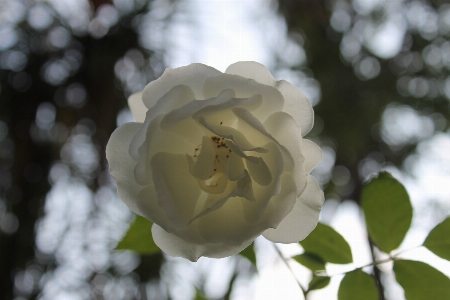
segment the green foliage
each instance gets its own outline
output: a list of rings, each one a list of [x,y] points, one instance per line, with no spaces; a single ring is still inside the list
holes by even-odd
[[[301,264],[312,271],[325,270],[325,262],[319,257],[311,253],[306,253],[305,251],[305,253],[292,257],[294,259]]]
[[[358,269],[351,272],[347,273],[341,282],[338,292],[338,300],[379,300],[379,294],[373,277],[359,269]]]
[[[406,260],[396,260],[394,263],[394,270],[398,283],[404,288],[406,299],[411,300],[446,300],[450,299],[450,279],[442,273],[423,262]]]
[[[343,237],[331,227],[318,222],[317,226],[311,234],[304,240],[299,242],[307,253],[311,253],[321,258],[325,262],[340,264],[345,264],[353,262],[352,253],[349,245]]]
[[[412,218],[412,207],[406,190],[400,182],[399,182],[388,173],[382,172],[378,177],[374,178],[363,188],[361,198],[361,205],[364,212],[367,225],[370,236],[376,245],[383,251],[388,253],[397,248],[403,240],[410,226]]]
[[[208,299],[204,297],[198,289],[196,289],[196,294],[194,300],[208,300]]]
[[[321,289],[327,286],[330,282],[330,277],[322,276],[316,276],[314,275],[308,286],[308,291]]]
[[[252,244],[238,254],[244,257],[249,260],[256,269],[256,255],[254,250],[253,243]]]
[[[130,227],[125,235],[116,247],[116,250],[131,250],[136,252],[140,254],[147,255],[157,253],[161,251],[156,245],[153,240],[151,230],[152,226],[152,222],[141,216],[136,216],[136,218]]]
[[[446,260],[450,260],[450,218],[448,218],[439,224],[430,232],[423,245],[435,254]]]

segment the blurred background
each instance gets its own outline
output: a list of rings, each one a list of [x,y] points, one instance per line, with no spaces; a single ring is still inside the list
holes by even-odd
[[[256,60],[267,66],[277,79],[286,79],[301,88],[311,101],[316,114],[314,129],[306,136],[323,147],[323,160],[313,173],[327,195],[320,221],[331,225],[347,239],[352,247],[355,263],[346,270],[363,265],[383,255],[370,246],[358,202],[362,183],[381,170],[387,170],[407,186],[415,211],[413,225],[401,248],[411,248],[421,244],[428,231],[450,214],[450,4],[444,0],[103,0],[0,0],[0,299],[201,299],[198,293],[209,299],[303,299],[295,282],[269,243],[261,238],[255,242],[258,271],[242,256],[216,260],[204,258],[195,263],[162,255],[140,256],[128,251],[113,251],[133,219],[133,215],[120,200],[108,172],[104,151],[110,135],[116,127],[133,119],[126,105],[127,97],[161,75],[165,68],[201,62],[224,71],[229,64],[241,60]],[[384,299],[402,300],[403,293],[386,264],[375,271],[384,288]],[[450,277],[450,265],[422,248],[408,252],[409,257],[429,262]],[[335,276],[327,289],[312,292],[307,299],[334,299],[341,276]],[[282,246],[285,257],[301,252],[300,245]],[[309,275],[300,265],[293,265],[298,277],[307,284]]]

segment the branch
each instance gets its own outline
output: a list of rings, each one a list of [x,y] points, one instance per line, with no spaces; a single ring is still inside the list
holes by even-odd
[[[298,279],[288,261],[283,255],[276,244],[274,242],[273,244],[275,249],[281,259],[288,268],[298,285],[302,292],[306,300],[307,292],[303,287]]]

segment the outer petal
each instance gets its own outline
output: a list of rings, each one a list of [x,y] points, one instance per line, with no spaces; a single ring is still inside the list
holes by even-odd
[[[136,122],[143,123],[145,120],[146,113],[148,109],[147,108],[144,104],[142,98],[142,92],[137,93],[133,94],[128,98],[128,104],[132,114]]]
[[[137,196],[136,200],[136,204],[140,211],[143,216],[151,221],[151,222],[159,224],[162,227],[167,231],[172,232],[174,231],[174,224],[171,222],[166,213],[158,203],[158,199],[154,185],[149,185],[140,191]]]
[[[264,224],[266,224],[266,228],[276,228],[279,224],[291,211],[296,202],[297,198],[296,194],[297,194],[295,182],[289,174],[285,173],[281,175],[281,189],[279,194],[273,196],[270,200],[262,218],[258,221]]]
[[[225,73],[229,74],[238,75],[243,77],[252,79],[258,82],[266,85],[275,86],[277,81],[272,75],[268,69],[263,65],[259,63],[252,61],[240,61],[242,62],[237,62],[229,66],[225,72]]]
[[[312,107],[310,102],[299,88],[284,80],[277,81],[266,67],[260,63],[249,61],[238,62],[229,66],[225,73],[237,75],[255,80],[260,83],[277,88],[283,96],[285,101],[282,111],[289,113],[301,127],[301,131],[304,137],[312,128],[314,115]]]
[[[286,243],[295,243],[307,237],[312,230],[316,227],[321,209],[324,201],[324,196],[316,180],[310,174],[307,179],[307,187],[295,204],[292,210],[281,222],[276,229],[269,229],[264,232],[263,236],[273,242]]]
[[[284,80],[277,81],[276,87],[282,94],[285,99],[285,102],[283,107],[283,111],[288,113],[294,118],[301,128],[302,134],[304,136],[312,129],[314,121],[314,113],[310,102],[299,88]]]
[[[182,67],[173,69],[166,69],[164,73],[157,79],[151,82],[144,88],[143,95],[143,101],[148,109],[154,106],[157,100],[159,99],[173,87],[181,84],[189,86],[194,92],[196,100],[201,100],[205,99],[202,92],[204,83],[206,79],[212,76],[222,74],[221,72],[211,67],[197,63]]]
[[[131,157],[128,152],[128,147],[133,137],[143,124],[139,123],[125,123],[114,131],[111,136],[106,147],[106,155],[109,165],[109,172],[114,179],[117,185],[117,190],[120,197],[127,206],[134,212],[139,215],[142,215],[136,203],[137,194],[144,188],[136,182],[134,175],[134,169],[136,162]]]
[[[204,93],[205,97],[210,98],[217,96],[222,91],[226,89],[233,89],[236,93],[236,97],[241,98],[248,98],[259,93],[262,97],[262,103],[260,107],[254,111],[255,116],[264,121],[271,113],[282,110],[284,101],[283,97],[279,90],[274,87],[259,83],[252,79],[245,78],[237,75],[221,74],[222,75],[211,76],[205,81],[204,88]]]
[[[155,105],[150,110],[146,111],[144,118],[144,124],[139,131],[135,136],[132,141],[130,145],[130,154],[136,161],[138,157],[138,149],[144,142],[148,133],[148,127],[151,126],[152,121],[159,115],[165,114],[186,104],[194,99],[194,93],[188,86],[184,85],[177,85],[172,88],[159,99],[157,101]],[[144,107],[143,109],[148,110]]]
[[[306,185],[305,159],[301,152],[302,146],[301,130],[291,115],[284,112],[278,112],[271,115],[264,123],[264,125],[268,133],[275,137],[280,144],[287,148],[294,161],[294,168],[292,172],[294,179],[297,184],[298,197],[302,193]]]
[[[186,227],[190,221],[195,215],[197,204],[201,191],[197,183],[197,179],[190,174],[188,161],[185,154],[174,154],[159,152],[153,156],[150,162],[153,180],[158,197],[158,203],[164,210],[171,221],[178,227]]]
[[[222,258],[237,254],[250,245],[253,241],[253,239],[246,240],[238,245],[230,245],[223,243],[215,243],[195,244],[187,242],[173,234],[167,232],[156,224],[153,224],[152,231],[153,238],[158,247],[159,247],[166,253],[171,256],[178,257],[183,257],[195,262],[202,256],[214,258]]]
[[[198,226],[192,225],[188,227],[184,226],[178,227],[171,221],[166,213],[163,209],[158,203],[158,198],[155,189],[153,185],[145,187],[138,195],[137,202],[138,208],[142,215],[154,223],[160,225],[166,232],[173,233],[182,238],[186,241],[192,243],[203,243],[207,242],[199,235]]]
[[[303,139],[302,148],[302,153],[305,158],[305,172],[308,174],[318,165],[322,158],[322,151],[320,147],[318,145],[311,141],[307,139]]]
[[[152,177],[150,166],[150,162],[154,154],[158,152],[164,152],[178,154],[184,154],[192,152],[193,153],[196,145],[188,143],[189,139],[181,139],[176,135],[174,133],[161,130],[159,126],[160,121],[163,115],[159,115],[150,122],[146,131],[146,135],[141,146],[138,149],[138,156],[136,160],[137,162],[135,170],[135,178],[138,183],[142,185],[146,185],[150,184]],[[189,142],[196,142],[195,136]],[[136,136],[132,141],[136,141]],[[141,129],[137,135],[141,133]],[[130,148],[130,156],[132,154]]]

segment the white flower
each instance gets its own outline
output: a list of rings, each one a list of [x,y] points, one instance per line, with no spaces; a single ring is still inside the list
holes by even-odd
[[[313,110],[308,100],[298,88],[283,80],[277,81],[263,65],[255,62],[238,62],[228,67],[225,73],[202,64],[194,64],[174,69],[167,69],[160,78],[148,84],[142,92],[129,97],[129,105],[137,123],[126,123],[114,131],[107,145],[106,154],[110,167],[109,171],[116,182],[119,195],[131,210],[153,222],[152,232],[155,243],[168,255],[179,256],[195,261],[202,256],[220,258],[236,254],[250,245],[255,238],[261,235],[274,242],[293,243],[302,240],[315,228],[324,199],[323,194],[314,178],[309,174],[321,159],[322,152],[316,144],[301,137],[309,132],[313,124]]]

